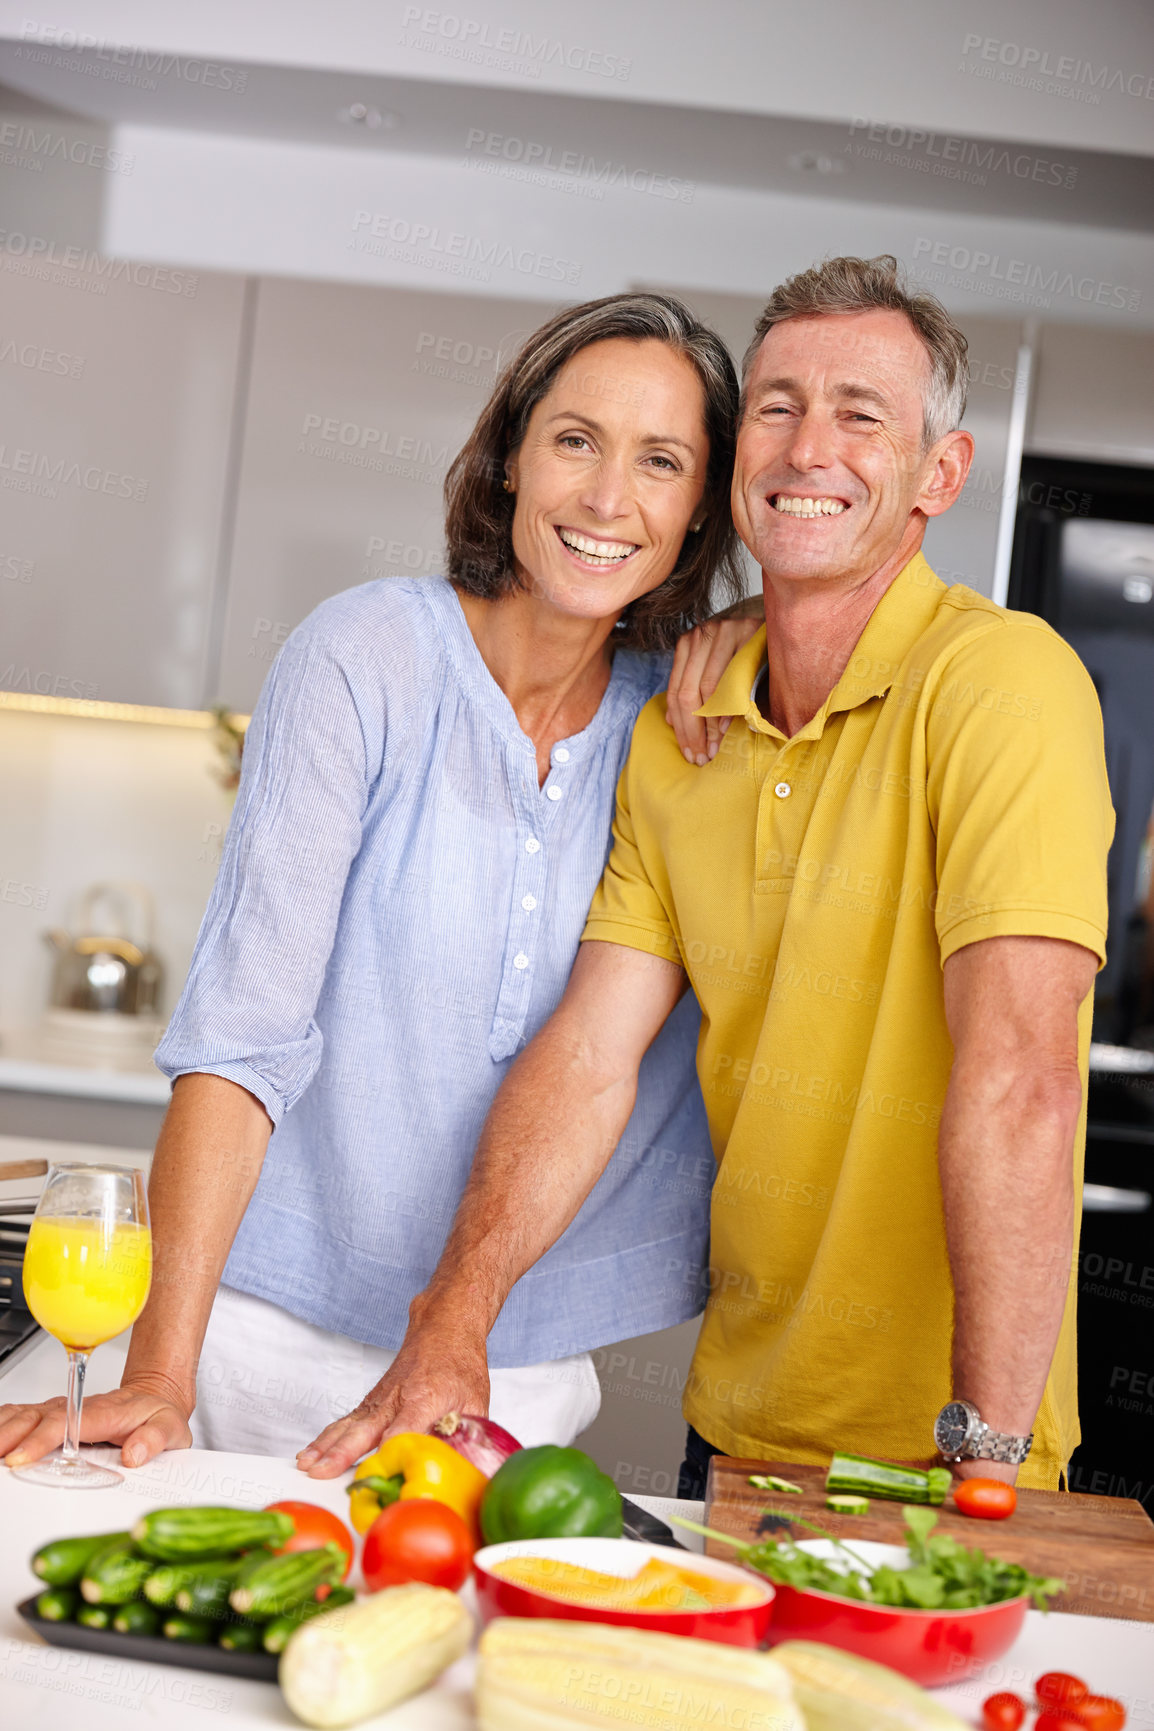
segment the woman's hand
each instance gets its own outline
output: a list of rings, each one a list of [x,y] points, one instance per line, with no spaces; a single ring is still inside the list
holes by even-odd
[[[762,597],[751,597],[684,634],[677,643],[667,694],[666,718],[687,761],[702,767],[716,756],[722,737],[731,723],[728,717],[698,717],[694,712],[713,694],[731,658],[765,622]]]
[[[123,1465],[139,1467],[166,1449],[188,1448],[192,1440],[188,1420],[190,1410],[172,1388],[127,1382],[115,1391],[90,1397],[83,1403],[81,1437],[82,1442],[120,1444]],[[64,1439],[66,1402],[61,1396],[37,1405],[0,1405],[0,1460],[9,1467],[18,1467],[39,1459],[60,1446]]]

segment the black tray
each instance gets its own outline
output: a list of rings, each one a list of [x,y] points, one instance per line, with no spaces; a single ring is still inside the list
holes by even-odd
[[[254,1680],[277,1682],[279,1656],[262,1652],[252,1653],[231,1652],[215,1645],[187,1644],[162,1637],[123,1634],[112,1629],[96,1630],[74,1622],[45,1620],[36,1614],[37,1595],[17,1604],[17,1612],[27,1625],[51,1645],[115,1655],[125,1659],[146,1661]]]

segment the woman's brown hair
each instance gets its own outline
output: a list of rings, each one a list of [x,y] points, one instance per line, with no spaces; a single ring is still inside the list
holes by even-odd
[[[504,489],[506,461],[524,439],[532,410],[548,392],[562,367],[586,346],[612,338],[661,341],[692,364],[702,384],[709,451],[705,488],[697,516],[705,515],[701,531],[687,533],[672,574],[658,588],[633,602],[619,620],[615,643],[648,651],[671,648],[680,634],[745,592],[729,502],[739,390],[734,366],[722,340],[673,296],[641,292],[615,295],[562,311],[532,334],[502,373],[470,436],[450,467],[445,482],[448,576],[461,591],[493,600],[518,586],[511,537],[516,498]]]

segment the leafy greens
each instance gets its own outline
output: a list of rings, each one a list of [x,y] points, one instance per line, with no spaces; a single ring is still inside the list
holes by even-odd
[[[1058,1579],[1033,1575],[1021,1565],[1002,1561],[961,1543],[949,1533],[933,1533],[939,1515],[934,1507],[906,1505],[903,1510],[910,1564],[903,1569],[886,1564],[873,1568],[841,1540],[831,1540],[848,1563],[815,1556],[789,1539],[743,1543],[703,1528],[696,1529],[735,1545],[744,1563],[774,1581],[801,1590],[816,1590],[871,1604],[923,1610],[960,1610],[996,1603],[1028,1595],[1037,1609],[1046,1610],[1048,1600],[1062,1590],[1064,1583]],[[830,1538],[823,1530],[784,1511],[767,1511]]]

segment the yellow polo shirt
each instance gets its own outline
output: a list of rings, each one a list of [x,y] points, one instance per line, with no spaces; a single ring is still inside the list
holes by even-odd
[[[702,713],[734,717],[715,760],[702,770],[684,761],[657,697],[641,712],[619,786],[613,849],[583,935],[664,956],[683,965],[704,1013],[697,1061],[719,1167],[712,1202],[710,1297],[685,1395],[684,1414],[707,1440],[732,1454],[824,1463],[834,1448],[900,1459],[930,1457],[934,1416],[951,1395],[952,1292],[937,1162],[937,1133],[953,1056],[944,1013],[942,965],[959,947],[997,935],[1040,935],[1080,944],[1103,960],[1107,915],[1106,856],[1113,830],[1099,706],[1091,680],[1071,648],[1037,617],[1005,610],[966,587],[947,588],[917,554],[877,604],[843,676],[815,718],[789,740],[761,716],[751,696],[765,663],[764,631],[738,652]],[[1064,1321],[1021,1484],[1054,1487],[1078,1439],[1074,1267]],[[1080,1062],[1085,1086],[1091,1001],[1080,1013]],[[1086,1108],[1074,1149],[1079,1211]]]

